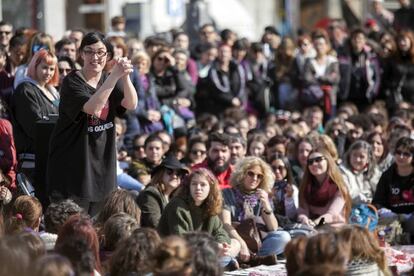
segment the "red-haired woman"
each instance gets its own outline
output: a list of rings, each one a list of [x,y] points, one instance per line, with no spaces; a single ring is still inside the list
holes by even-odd
[[[17,152],[22,171],[32,180],[34,175],[35,147],[35,128],[37,120],[46,119],[52,114],[58,114],[59,95],[54,86],[58,86],[59,76],[57,64],[57,57],[47,49],[41,49],[32,58],[28,66],[27,76],[23,82],[19,84],[12,96],[11,103],[12,121]]]
[[[222,197],[217,178],[207,169],[201,168],[192,172],[188,177],[182,187],[177,197],[173,198],[169,204],[165,208],[160,220],[158,227],[160,234],[165,236],[170,235],[180,235],[192,231],[204,231],[210,233],[221,249],[223,256],[236,257],[241,247],[236,240],[231,240],[228,234],[224,228],[219,216],[222,210]]]
[[[323,148],[317,148],[312,150],[308,157],[307,164],[299,191],[299,198],[298,221],[305,224],[313,226],[323,222],[331,224],[341,224],[346,223],[351,209],[351,199],[347,188],[339,169],[334,160],[327,150]]]

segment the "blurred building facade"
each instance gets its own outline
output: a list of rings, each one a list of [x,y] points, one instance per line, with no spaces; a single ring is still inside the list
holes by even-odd
[[[172,28],[179,28],[187,26],[197,26],[210,21],[214,23],[218,29],[229,28],[236,31],[240,36],[255,40],[259,39],[264,27],[268,25],[273,25],[283,34],[295,34],[298,28],[312,29],[318,21],[328,18],[354,17],[351,21],[364,20],[364,15],[368,12],[370,0],[248,0],[0,0],[1,18],[11,22],[17,27],[32,27],[46,32],[59,39],[64,35],[66,30],[75,28],[94,29],[105,32],[110,31],[110,18],[117,15],[122,15],[126,17],[126,30],[130,35],[142,38],[157,32],[166,32]],[[398,8],[397,0],[386,0],[385,4],[389,9]]]

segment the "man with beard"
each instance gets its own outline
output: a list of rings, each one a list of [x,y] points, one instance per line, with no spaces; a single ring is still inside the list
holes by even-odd
[[[194,165],[191,169],[205,168],[209,169],[218,178],[219,184],[220,189],[230,188],[229,179],[230,181],[230,176],[233,170],[232,166],[230,162],[230,149],[231,139],[228,134],[220,133],[212,133],[209,137],[207,144],[207,158],[201,163]]]

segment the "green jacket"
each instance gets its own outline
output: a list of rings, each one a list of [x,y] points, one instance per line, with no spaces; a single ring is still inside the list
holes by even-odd
[[[162,213],[164,209],[168,202],[165,197],[156,187],[152,186],[148,186],[142,191],[141,191],[137,199],[137,203],[141,210],[141,227],[146,227],[157,228]]]
[[[165,208],[160,220],[158,227],[159,232],[162,236],[175,235],[180,235],[194,231],[204,231],[212,235],[212,236],[219,244],[224,242],[230,244],[230,239],[228,234],[225,230],[221,221],[217,215],[206,218],[202,208],[195,206],[184,199],[180,197],[176,197],[170,201],[170,202]]]

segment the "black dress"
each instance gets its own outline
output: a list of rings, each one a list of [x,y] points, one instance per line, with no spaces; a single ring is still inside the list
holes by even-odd
[[[77,72],[72,72],[64,79],[61,89],[61,100],[59,108],[60,115],[51,138],[47,174],[49,196],[55,197],[71,198],[95,202],[102,202],[109,193],[116,188],[116,150],[114,117],[126,111],[120,105],[123,95],[121,90],[117,85],[113,90],[104,109],[100,118],[83,112],[83,106],[97,90],[85,82]],[[104,82],[106,76],[102,75],[100,83]]]

